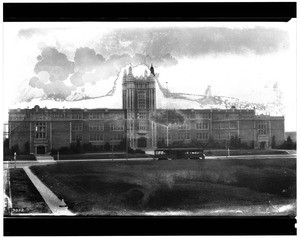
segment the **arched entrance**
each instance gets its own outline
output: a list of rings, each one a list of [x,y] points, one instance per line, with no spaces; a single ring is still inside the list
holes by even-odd
[[[45,152],[45,146],[37,146],[37,154],[43,154],[44,156]]]
[[[147,139],[144,137],[142,137],[138,139],[137,142],[137,146],[141,148],[143,148],[147,147]]]
[[[265,141],[261,141],[259,144],[259,148],[262,149],[266,149],[266,142]]]

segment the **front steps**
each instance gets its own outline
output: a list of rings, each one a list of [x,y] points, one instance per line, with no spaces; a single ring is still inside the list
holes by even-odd
[[[55,162],[54,158],[52,156],[48,155],[37,155],[35,156],[37,161],[40,162]]]

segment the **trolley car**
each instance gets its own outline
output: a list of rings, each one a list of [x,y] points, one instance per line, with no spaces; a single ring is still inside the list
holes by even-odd
[[[159,148],[154,151],[154,159],[161,160],[183,159],[205,159],[204,149],[194,148]]]

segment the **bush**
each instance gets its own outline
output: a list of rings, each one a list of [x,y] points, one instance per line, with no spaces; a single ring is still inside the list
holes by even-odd
[[[70,146],[71,148],[72,153],[74,153],[78,154],[82,152],[82,148],[81,145],[80,140],[77,140],[75,144],[74,142],[70,144],[72,145]]]
[[[144,151],[140,149],[136,149],[135,152],[135,153],[144,154],[145,154],[145,151]]]
[[[30,151],[30,144],[27,140],[27,142],[25,142],[24,147],[24,153],[25,155],[29,155]]]
[[[93,152],[94,150],[95,149],[91,143],[84,143],[83,146],[83,152]]]
[[[59,149],[59,153],[62,154],[69,154],[71,152],[69,147],[62,147]]]
[[[110,143],[108,142],[106,142],[104,146],[104,151],[110,151]]]
[[[130,147],[128,147],[128,153],[133,154],[135,154],[135,150]]]
[[[289,136],[288,135],[287,140],[281,145],[277,147],[280,149],[284,149],[291,150],[291,149],[295,150],[296,148],[296,143],[292,141],[291,137]]]

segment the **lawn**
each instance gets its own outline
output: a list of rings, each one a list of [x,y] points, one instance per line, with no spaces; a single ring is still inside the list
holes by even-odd
[[[11,192],[13,207],[12,211],[12,215],[23,214],[32,214],[51,213],[51,212],[47,205],[44,201],[40,194],[32,183],[23,169],[19,168],[15,169],[10,169],[10,176]]]
[[[288,154],[286,151],[282,150],[250,150],[252,149],[247,150],[235,149],[237,150],[231,149],[229,150],[231,156],[244,155],[267,155],[284,154]],[[226,156],[228,155],[228,151],[226,150],[205,150],[204,153],[208,156]]]
[[[59,198],[63,198],[71,211],[79,215],[145,215],[149,214],[222,215],[295,215],[296,187],[296,159],[290,159],[230,160],[183,160],[161,161],[87,162],[73,162],[53,164],[44,166],[32,166],[32,170]]]

